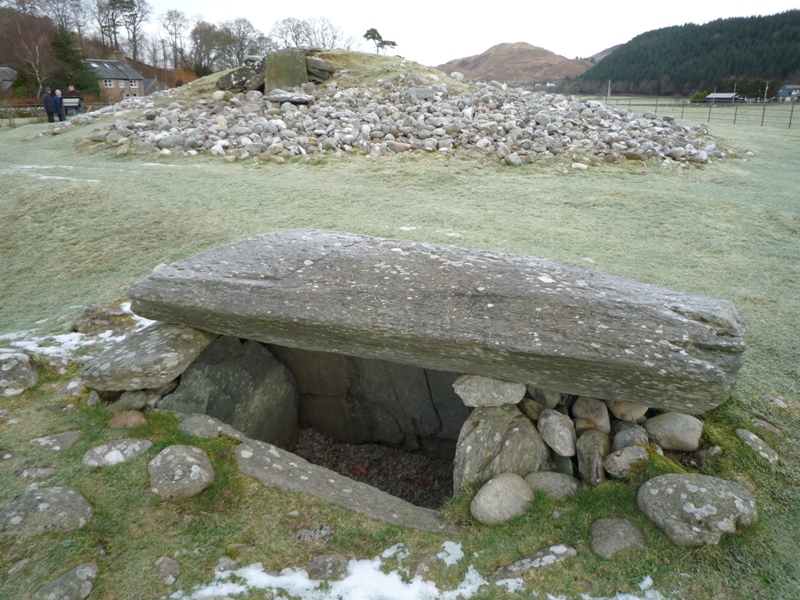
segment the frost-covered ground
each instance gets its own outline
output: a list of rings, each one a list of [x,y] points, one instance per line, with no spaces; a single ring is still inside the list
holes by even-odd
[[[417,576],[412,577],[402,563],[409,555],[403,544],[396,544],[371,560],[351,560],[344,578],[333,580],[317,580],[310,578],[306,571],[299,569],[285,569],[278,575],[267,574],[259,562],[233,571],[224,571],[217,574],[211,583],[188,592],[180,591],[169,596],[174,600],[220,599],[259,590],[268,591],[276,595],[275,599],[297,598],[304,600],[445,600],[470,599],[480,592],[487,593],[493,588],[506,588],[497,591],[511,593],[520,592],[520,597],[554,600],[570,600],[565,596],[551,594],[544,590],[527,590],[523,578],[488,581],[471,565],[459,586],[451,590],[442,590],[434,583]],[[652,579],[648,574],[639,585],[640,593],[620,593],[611,598],[598,598],[582,594],[580,600],[666,600],[670,599],[652,588]],[[443,550],[436,556],[448,566],[454,566],[465,557],[460,544],[448,541],[443,543]],[[385,560],[393,558],[399,561],[401,567],[387,572],[382,569]]]

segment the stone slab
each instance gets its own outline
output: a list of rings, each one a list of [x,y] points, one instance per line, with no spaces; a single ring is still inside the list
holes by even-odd
[[[604,399],[642,403],[648,406],[694,414],[709,410],[725,401],[732,392],[745,347],[743,325],[731,302],[677,291],[559,261],[447,246],[306,229],[269,233],[217,248],[164,267],[130,288],[134,311],[141,316],[219,333],[310,350],[326,351],[525,383],[540,388]]]
[[[239,469],[244,473],[253,477],[266,486],[292,492],[303,492],[330,503],[383,522],[446,535],[464,535],[459,527],[444,523],[435,510],[419,507],[364,483],[353,480],[320,466],[312,464],[297,456],[264,442],[249,440],[236,448]]]

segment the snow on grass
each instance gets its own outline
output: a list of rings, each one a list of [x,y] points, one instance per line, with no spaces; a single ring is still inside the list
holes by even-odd
[[[26,330],[24,331],[0,334],[0,345],[6,345],[30,354],[71,357],[77,354],[83,349],[100,347],[102,349],[125,339],[126,335],[115,336],[111,329],[98,334],[86,334],[75,332],[63,334],[56,334],[38,335],[36,330]],[[131,303],[127,302],[120,305],[122,312],[133,315],[134,325],[134,332],[151,326],[155,321],[143,318],[130,312]]]
[[[460,543],[447,541],[442,544],[443,551],[437,554],[437,558],[441,559],[446,565],[451,566],[455,565],[465,556]]]
[[[381,570],[382,557],[391,557],[406,551],[401,543],[386,550],[382,555],[371,560],[351,560],[344,579],[329,581],[311,579],[306,571],[298,569],[285,569],[278,575],[271,575],[265,572],[261,563],[256,563],[237,570],[219,573],[211,584],[200,587],[189,593],[177,592],[170,597],[176,600],[198,600],[215,596],[243,594],[256,589],[283,593],[306,600],[452,600],[472,598],[480,588],[489,584],[471,565],[461,584],[454,590],[440,591],[435,584],[418,576],[409,580],[397,571],[386,573]]]
[[[371,560],[353,560],[349,562],[346,575],[340,580],[317,580],[310,578],[306,570],[287,568],[277,575],[266,573],[261,563],[255,563],[236,570],[219,572],[210,584],[197,587],[192,592],[177,591],[169,597],[174,600],[200,600],[207,598],[245,594],[258,590],[283,594],[302,600],[468,600],[476,596],[481,589],[490,586],[505,588],[508,593],[526,593],[524,579],[503,579],[490,584],[471,564],[459,586],[451,590],[440,590],[434,582],[424,580],[419,575],[410,580],[408,574],[397,571],[385,572],[381,569],[384,559],[408,557],[408,552],[401,542],[389,548]],[[664,595],[650,589],[652,578],[647,575],[639,586],[645,592],[644,596],[623,593],[610,598],[594,598],[584,593],[579,597],[583,600],[668,600]],[[460,544],[445,541],[446,551],[437,556],[463,556]],[[565,596],[546,594],[547,600],[569,600]],[[540,593],[532,589],[526,597],[538,597]]]

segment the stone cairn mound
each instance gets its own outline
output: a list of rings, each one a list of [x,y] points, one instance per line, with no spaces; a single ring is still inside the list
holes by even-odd
[[[407,73],[374,87],[341,88],[334,77],[319,85],[320,76],[307,76],[320,66],[327,63],[322,58],[304,57],[303,76],[313,80],[294,88],[272,89],[265,94],[262,62],[255,62],[225,76],[221,83],[233,90],[219,90],[189,106],[179,101],[160,106],[177,92],[161,92],[150,97],[127,99],[119,104],[79,116],[45,133],[59,133],[72,126],[110,115],[119,116],[116,122],[90,133],[90,141],[115,149],[117,154],[214,155],[233,161],[256,157],[279,162],[293,156],[358,154],[376,156],[413,151],[474,158],[494,158],[512,166],[553,158],[560,168],[581,170],[598,163],[622,160],[655,161],[665,165],[701,164],[727,155],[708,138],[705,128],[679,125],[671,115],[641,114],[569,96],[530,91],[495,82],[476,84],[469,89],[444,75],[420,74],[411,63],[401,62]]]

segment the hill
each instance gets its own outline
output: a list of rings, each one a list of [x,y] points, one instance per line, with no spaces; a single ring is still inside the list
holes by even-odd
[[[771,16],[722,19],[702,25],[688,24],[655,30],[639,35],[579,77],[581,91],[591,91],[611,79],[614,91],[659,94],[690,94],[696,91],[717,87],[718,91],[732,91],[734,82],[738,84],[737,91],[746,95],[757,95],[758,91],[762,93],[766,82],[771,81],[770,89],[777,90],[781,82],[792,78],[800,80],[800,10],[793,10]]]
[[[448,74],[457,71],[462,73],[468,79],[474,81],[489,81],[493,80],[510,83],[530,83],[560,80],[577,77],[591,67],[592,63],[587,60],[573,60],[524,42],[516,43],[501,43],[490,48],[482,54],[453,60],[438,66],[438,69]]]

